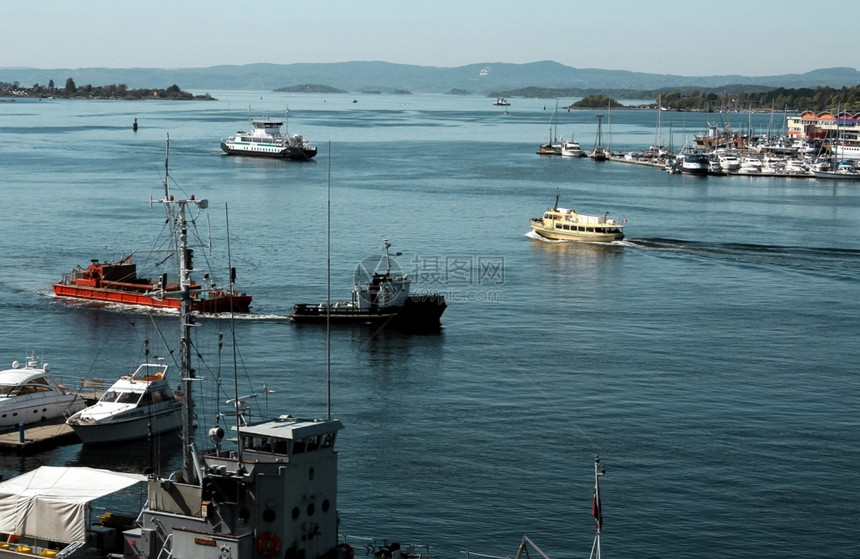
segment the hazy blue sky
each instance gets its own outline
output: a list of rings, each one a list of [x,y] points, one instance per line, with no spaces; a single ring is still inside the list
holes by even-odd
[[[666,0],[635,1],[631,0],[435,0],[418,2],[406,0],[146,0],[39,0],[35,2],[3,2],[0,14],[0,67],[72,68],[91,67],[202,67],[226,64],[364,61],[377,60],[416,65],[452,67],[475,63],[553,61],[576,68],[596,68],[697,76],[722,74],[765,75],[804,72],[818,68],[860,65],[860,3],[856,0],[830,0],[820,3],[796,0],[720,0],[713,2]]]

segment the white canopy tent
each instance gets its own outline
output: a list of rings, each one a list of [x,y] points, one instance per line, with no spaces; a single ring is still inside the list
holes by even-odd
[[[0,483],[0,532],[61,542],[85,541],[88,518],[86,512],[87,503],[145,480],[145,476],[83,467],[57,467],[43,466],[35,470]]]

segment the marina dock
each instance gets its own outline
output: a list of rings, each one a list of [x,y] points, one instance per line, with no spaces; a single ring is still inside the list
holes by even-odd
[[[28,426],[23,429],[0,433],[0,452],[14,451],[20,454],[26,454],[40,451],[58,446],[78,443],[80,440],[71,427],[66,424],[64,420],[50,422]]]
[[[0,453],[10,453],[27,454],[39,452],[59,446],[81,443],[80,439],[71,427],[67,425],[64,418],[62,418],[30,425],[0,433]],[[75,392],[85,399],[87,406],[91,406],[100,398],[104,391],[102,380],[84,380],[82,389]]]

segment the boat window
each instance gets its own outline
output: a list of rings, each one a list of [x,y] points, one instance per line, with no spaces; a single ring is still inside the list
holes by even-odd
[[[246,436],[244,439],[244,448],[247,450],[252,450],[266,452],[273,452],[275,449],[274,440],[268,437]]]
[[[284,439],[275,439],[274,453],[284,455],[288,455],[289,451],[288,441]]]
[[[150,392],[144,392],[142,396],[139,401],[140,404],[145,405],[152,403],[152,396]]]
[[[31,384],[24,387],[22,387],[21,394],[31,394],[39,392],[51,391],[49,387],[41,385],[35,385]]]
[[[8,396],[12,394],[14,390],[15,386],[11,385],[2,385],[4,386],[0,386],[0,396]]]
[[[115,402],[121,393],[113,390],[108,390],[110,391],[105,392],[100,401],[105,402]]]
[[[125,392],[119,394],[117,401],[119,403],[133,404],[137,403],[140,398],[141,394],[132,392]]]

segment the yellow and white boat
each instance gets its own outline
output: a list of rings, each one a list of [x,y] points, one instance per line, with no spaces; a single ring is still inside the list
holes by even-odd
[[[624,239],[623,228],[627,218],[609,217],[608,212],[602,216],[596,216],[580,214],[571,209],[559,208],[557,197],[555,206],[545,211],[542,216],[530,219],[530,224],[535,233],[545,238],[556,240],[587,241],[592,242],[610,242]]]

